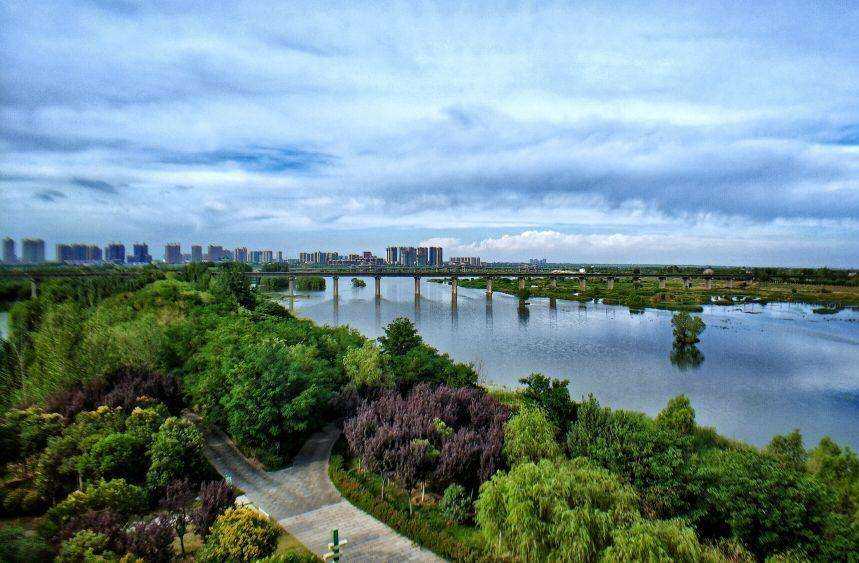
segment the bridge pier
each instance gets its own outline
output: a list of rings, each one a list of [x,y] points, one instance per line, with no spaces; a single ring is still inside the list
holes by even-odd
[[[689,277],[683,277],[683,282],[686,289],[690,289],[692,286],[692,279]]]
[[[585,291],[587,287],[586,280],[585,276],[580,276],[579,279],[579,290],[581,291]]]
[[[659,282],[659,289],[664,290],[666,289],[667,285],[667,279],[665,276],[661,276],[658,278]]]
[[[451,276],[451,298],[452,304],[456,304],[457,300],[458,280],[456,276]]]
[[[493,289],[493,282],[492,278],[487,278],[486,281],[486,295],[487,299],[492,299]]]
[[[38,296],[38,289],[36,281],[31,279],[30,282],[31,295],[31,299],[36,299]]]
[[[415,276],[414,279],[414,295],[416,300],[420,298],[421,295],[420,276]]]
[[[375,278],[375,296],[376,300],[381,299],[381,276],[376,275],[378,276],[373,277]]]
[[[519,279],[519,291],[521,292],[525,290],[525,278],[524,276],[520,276]]]
[[[332,277],[333,289],[333,297],[335,300],[339,298],[339,276],[334,276]]]
[[[553,289],[557,289],[557,279],[556,277],[552,277],[551,279],[550,277],[550,287]]]
[[[291,297],[295,298],[296,277],[297,276],[290,276],[289,281],[289,290]]]
[[[713,288],[713,278],[707,278],[706,281],[706,289],[708,290],[712,290]]]
[[[607,289],[608,291],[612,291],[614,289],[615,279],[614,277],[608,277],[606,280],[607,285]]]

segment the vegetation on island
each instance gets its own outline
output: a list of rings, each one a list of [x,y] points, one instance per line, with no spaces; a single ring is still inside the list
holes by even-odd
[[[352,278],[351,281],[351,285],[356,288],[361,288],[366,287],[366,282],[363,280],[359,278]]]
[[[627,306],[632,310],[651,308],[693,312],[701,312],[703,304],[731,305],[739,303],[799,302],[825,305],[814,311],[822,314],[838,312],[843,306],[859,306],[859,278],[843,276],[814,277],[817,283],[808,283],[807,278],[771,280],[774,274],[737,272],[738,278],[731,288],[724,279],[715,280],[709,290],[704,280],[696,280],[692,287],[687,288],[679,278],[668,277],[665,288],[660,288],[658,280],[651,278],[642,278],[636,282],[630,278],[617,278],[611,290],[606,281],[601,279],[588,279],[583,289],[576,277],[558,278],[554,287],[549,279],[530,272],[524,290],[520,290],[518,278],[493,278],[493,290],[527,299],[531,297],[545,297],[584,302],[599,300],[606,304]],[[485,289],[485,278],[464,278],[457,281],[460,287]],[[740,276],[752,278],[746,282]]]
[[[241,265],[194,265],[169,273],[142,268],[140,276],[46,281],[37,298],[20,301],[10,311],[10,335],[0,351],[3,392],[0,407],[0,561],[49,560],[305,560],[313,557],[297,547],[282,548],[284,533],[252,509],[234,507],[235,491],[215,474],[202,455],[207,428],[222,428],[246,455],[272,468],[286,464],[309,436],[331,420],[343,422],[344,436],[336,446],[329,468],[332,480],[348,500],[439,555],[455,560],[599,560],[754,561],[851,560],[859,545],[859,456],[826,438],[809,451],[798,432],[776,437],[763,450],[729,440],[698,424],[688,399],[675,397],[656,417],[603,407],[592,397],[574,402],[564,382],[535,373],[523,379],[521,392],[494,392],[478,385],[474,366],[458,363],[426,344],[410,321],[397,318],[375,342],[346,327],[322,327],[295,317],[252,287]],[[693,346],[704,325],[682,316],[673,324],[682,346]]]

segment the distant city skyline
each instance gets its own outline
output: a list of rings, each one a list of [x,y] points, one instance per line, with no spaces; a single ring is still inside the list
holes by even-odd
[[[725,4],[578,3],[420,4],[224,1],[216,11],[204,3],[53,1],[30,3],[13,0],[0,7],[0,229],[13,238],[42,237],[51,249],[58,242],[148,241],[154,249],[173,242],[280,249],[294,253],[306,248],[350,248],[355,241],[379,254],[392,239],[413,246],[442,245],[450,255],[522,261],[537,255],[554,261],[671,263],[859,267],[859,41],[859,5],[848,2]]]

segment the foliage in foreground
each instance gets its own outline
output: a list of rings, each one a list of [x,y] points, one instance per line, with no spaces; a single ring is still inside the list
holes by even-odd
[[[269,556],[277,546],[277,541],[280,531],[277,526],[254,509],[246,507],[237,507],[228,509],[216,519],[211,529],[200,557],[204,561],[250,561]]]

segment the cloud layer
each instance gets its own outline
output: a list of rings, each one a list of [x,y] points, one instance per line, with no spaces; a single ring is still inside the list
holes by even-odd
[[[451,237],[450,248],[509,260],[545,254],[557,260],[822,264],[859,267],[859,45],[852,39],[859,24],[859,11],[842,3],[764,3],[715,9],[708,3],[664,4],[627,2],[622,10],[597,3],[460,7],[453,3],[354,4],[249,2],[138,2],[84,0],[69,2],[6,2],[0,9],[0,208],[3,234],[61,240],[148,239],[154,246],[170,240],[276,247],[292,253],[313,245],[344,250]]]

